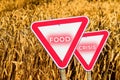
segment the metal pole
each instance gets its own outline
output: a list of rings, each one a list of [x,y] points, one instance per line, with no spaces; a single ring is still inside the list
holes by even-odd
[[[65,69],[61,69],[59,70],[60,72],[61,80],[66,80],[66,74]]]
[[[91,73],[91,71],[87,71],[87,80],[92,80]]]

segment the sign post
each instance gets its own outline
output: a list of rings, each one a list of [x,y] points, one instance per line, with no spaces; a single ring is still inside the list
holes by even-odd
[[[66,76],[66,72],[65,69],[59,69],[61,78],[61,80],[67,80]]]
[[[87,79],[89,80],[93,79],[91,77],[91,71],[93,68],[99,56],[101,51],[105,44],[109,35],[109,32],[104,30],[105,31],[100,31],[92,32],[84,33],[83,37],[82,38],[79,42],[75,51],[75,56],[82,65],[83,67],[86,71],[87,75]]]
[[[76,46],[78,43],[78,42],[81,38],[87,26],[89,21],[87,17],[81,16],[82,17],[77,16],[79,17],[74,17],[63,19],[58,19],[46,21],[42,21],[34,22],[31,26],[31,28],[33,32],[38,39],[41,43],[47,52],[53,60],[56,65],[59,69],[65,69],[68,65],[68,64],[74,53]],[[65,78],[65,70],[60,70],[61,76],[62,79],[64,80]]]
[[[86,71],[87,75],[87,80],[92,80],[91,73],[91,71]]]

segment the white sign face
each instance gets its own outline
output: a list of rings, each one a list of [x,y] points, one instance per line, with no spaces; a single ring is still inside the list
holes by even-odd
[[[43,27],[39,27],[39,29],[44,36],[48,41],[51,46],[62,61],[64,60],[66,54],[69,49],[71,44],[73,41],[73,40],[81,25],[81,22],[77,22],[75,23],[64,24],[58,25],[54,25],[53,27],[53,25],[48,27],[48,26]]]
[[[63,69],[63,68],[67,67],[68,64],[74,52],[76,46],[82,35],[84,31],[87,26],[88,22],[88,18],[84,17],[77,17],[73,18],[61,19],[55,20],[39,22],[36,22],[32,24],[32,29],[38,39],[44,47],[53,60],[59,68]]]
[[[95,52],[97,49],[103,37],[103,35],[97,35],[99,36],[94,36],[82,37],[82,38],[79,43],[77,49],[77,50],[84,59],[88,65],[89,65],[95,53]]]
[[[75,54],[75,55],[79,61],[80,61],[83,66],[85,70],[90,71],[93,67],[96,61],[97,60],[101,50],[102,50],[103,47],[105,42],[106,42],[108,36],[108,32],[106,31],[99,31],[95,32],[85,33],[84,34],[82,38],[79,42],[76,49]]]

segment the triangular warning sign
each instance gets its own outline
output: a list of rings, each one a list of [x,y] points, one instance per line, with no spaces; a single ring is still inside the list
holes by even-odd
[[[89,22],[87,17],[71,17],[73,18],[59,19],[47,21],[35,22],[34,22],[31,27],[32,30],[38,39],[44,47],[51,57],[58,67],[62,69],[66,67],[67,67],[68,64],[72,56],[76,46],[82,35],[84,31],[87,26],[88,22]]]
[[[79,42],[76,48],[75,53],[76,58],[79,60],[83,67],[86,71],[90,71],[94,66],[95,62],[96,62],[103,47],[107,39],[109,34],[108,31],[95,31],[97,32],[92,32],[84,33],[83,36]]]

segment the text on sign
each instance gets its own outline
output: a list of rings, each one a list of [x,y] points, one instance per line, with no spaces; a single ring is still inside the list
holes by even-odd
[[[48,36],[48,40],[50,44],[60,44],[58,45],[63,44],[65,44],[63,45],[70,43],[72,40],[72,38],[70,34],[52,34]]]
[[[89,43],[91,42],[87,43],[82,43],[78,44],[77,50],[81,52],[91,52],[96,50],[97,46],[98,45],[94,42]]]

